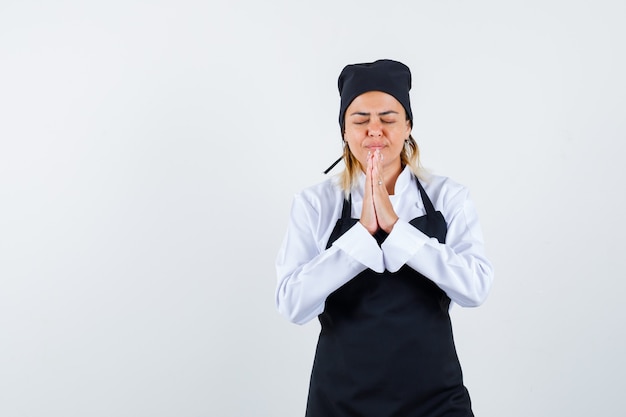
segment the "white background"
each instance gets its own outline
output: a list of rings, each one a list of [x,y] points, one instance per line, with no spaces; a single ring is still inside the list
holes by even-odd
[[[405,62],[413,71],[414,131],[426,168],[469,186],[477,206],[497,278],[488,300],[480,309],[453,309],[457,346],[477,417],[617,415],[623,408],[626,341],[622,303],[626,287],[624,161],[626,133],[626,3],[620,0],[418,1],[56,1],[0,1],[0,415],[4,417],[64,416],[291,417],[303,415],[318,323],[296,326],[279,316],[274,307],[274,259],[286,227],[291,198],[300,189],[326,178],[320,172],[340,155],[337,77],[345,64],[391,58]]]

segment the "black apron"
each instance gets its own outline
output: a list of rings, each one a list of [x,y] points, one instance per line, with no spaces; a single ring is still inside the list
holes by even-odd
[[[378,273],[367,269],[327,297],[324,311],[319,316],[321,328],[311,376],[307,405],[306,417],[472,417],[469,394],[463,384],[461,369],[454,344],[451,324],[448,309],[450,300],[445,293],[431,281],[405,264],[399,271]],[[409,222],[427,235],[445,243],[447,228],[443,214],[435,209],[418,180],[417,185],[427,214]],[[344,200],[342,214],[331,235],[327,247],[360,220],[351,218],[351,195],[349,200]],[[380,246],[386,237],[385,232],[377,232],[375,236]]]

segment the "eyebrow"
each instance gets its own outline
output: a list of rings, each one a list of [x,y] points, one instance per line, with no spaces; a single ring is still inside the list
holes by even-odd
[[[383,116],[391,114],[399,114],[398,112],[391,110],[390,110],[382,112],[376,114],[379,116]],[[364,112],[353,112],[355,113],[351,113],[350,116],[370,116],[371,114],[372,113]]]

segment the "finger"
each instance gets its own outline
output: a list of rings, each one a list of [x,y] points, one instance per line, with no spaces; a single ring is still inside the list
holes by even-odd
[[[382,173],[383,172],[381,164],[382,158],[382,154],[380,150],[376,150],[373,156],[372,160],[373,164],[372,171],[372,178],[376,186],[382,190],[385,186],[385,182]]]
[[[368,188],[371,189],[372,183],[372,179],[371,177],[372,173],[373,165],[370,152],[368,152],[366,163],[365,171],[366,181],[365,183],[366,187],[366,192]]]

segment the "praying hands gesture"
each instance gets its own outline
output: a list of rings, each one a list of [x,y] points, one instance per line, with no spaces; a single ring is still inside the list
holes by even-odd
[[[360,222],[368,231],[372,236],[377,230],[381,229],[387,233],[390,233],[398,218],[391,203],[383,174],[383,156],[379,149],[372,152],[368,153],[365,172],[366,176],[363,204]]]

